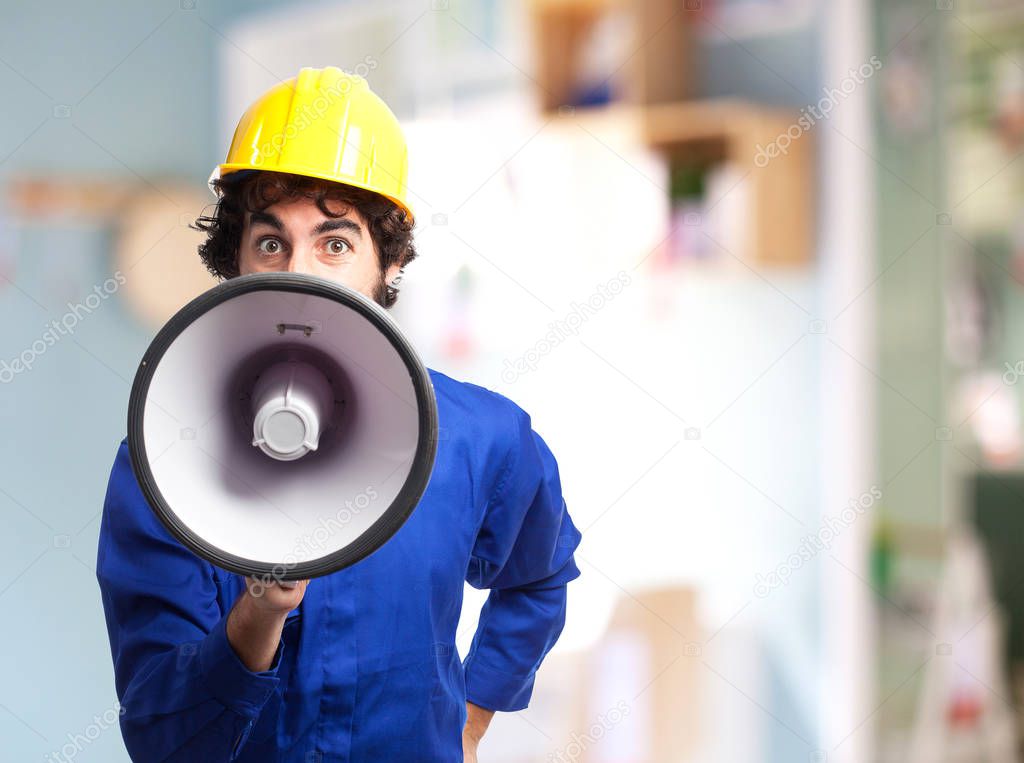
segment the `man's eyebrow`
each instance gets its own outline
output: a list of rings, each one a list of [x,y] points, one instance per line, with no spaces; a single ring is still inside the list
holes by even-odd
[[[327,232],[337,230],[346,230],[350,231],[360,238],[362,237],[362,230],[360,225],[353,220],[344,218],[334,218],[325,220],[318,224],[312,231],[312,235],[320,235]]]
[[[311,235],[316,236],[333,230],[346,230],[352,232],[357,237],[362,238],[362,228],[358,223],[350,219],[342,217],[323,220],[311,231]],[[264,224],[283,232],[284,226],[281,220],[273,214],[268,212],[257,211],[250,214],[250,225]]]
[[[253,225],[260,223],[270,226],[280,231],[284,231],[284,227],[280,219],[271,213],[265,212],[257,211],[251,213],[250,220],[250,224]]]

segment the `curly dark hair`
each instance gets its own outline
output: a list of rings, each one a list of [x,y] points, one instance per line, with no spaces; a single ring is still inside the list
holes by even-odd
[[[340,217],[355,207],[365,221],[378,254],[381,278],[393,264],[399,265],[399,276],[390,284],[385,284],[375,299],[386,309],[394,305],[398,297],[398,284],[405,267],[417,256],[412,233],[415,222],[406,211],[382,195],[353,186],[289,173],[244,170],[228,174],[212,182],[221,193],[212,215],[203,214],[189,227],[207,233],[207,240],[197,248],[206,269],[221,280],[239,276],[238,255],[244,223],[248,212],[262,211],[285,198],[294,199],[302,197],[314,200],[326,217]],[[327,206],[328,201],[341,202],[343,207],[340,211]]]

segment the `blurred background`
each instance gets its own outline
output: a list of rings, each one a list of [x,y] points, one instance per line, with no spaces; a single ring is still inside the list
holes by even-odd
[[[411,147],[410,187],[421,257],[408,268],[394,315],[431,367],[504,393],[525,408],[558,458],[567,507],[584,535],[564,633],[542,668],[529,709],[496,717],[479,750],[486,763],[696,761],[1016,761],[1024,731],[1024,461],[1021,408],[1024,376],[1024,6],[1013,0],[423,0],[348,2],[55,0],[45,6],[8,2],[0,32],[0,228],[1,604],[7,624],[0,656],[0,758],[13,761],[127,761],[118,730],[112,666],[94,569],[100,512],[137,362],[162,322],[212,282],[194,252],[202,236],[187,226],[214,201],[205,184],[246,105],[303,66],[335,66],[365,76],[403,121]],[[468,588],[459,648],[467,649],[483,594]]]

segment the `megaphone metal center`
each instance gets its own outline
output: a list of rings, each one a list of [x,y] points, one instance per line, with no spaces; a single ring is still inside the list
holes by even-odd
[[[323,372],[310,363],[298,359],[275,363],[261,375],[252,394],[253,406],[253,444],[269,456],[282,461],[295,460],[317,449],[322,429],[329,424],[334,406],[334,396],[331,386]]]

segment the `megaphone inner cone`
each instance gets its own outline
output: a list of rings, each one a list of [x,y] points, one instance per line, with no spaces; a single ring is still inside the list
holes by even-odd
[[[261,373],[254,386],[252,395],[253,413],[253,444],[273,459],[289,461],[300,458],[317,449],[322,431],[331,424],[334,402],[334,392],[324,373],[311,363],[294,359],[275,363]]]

